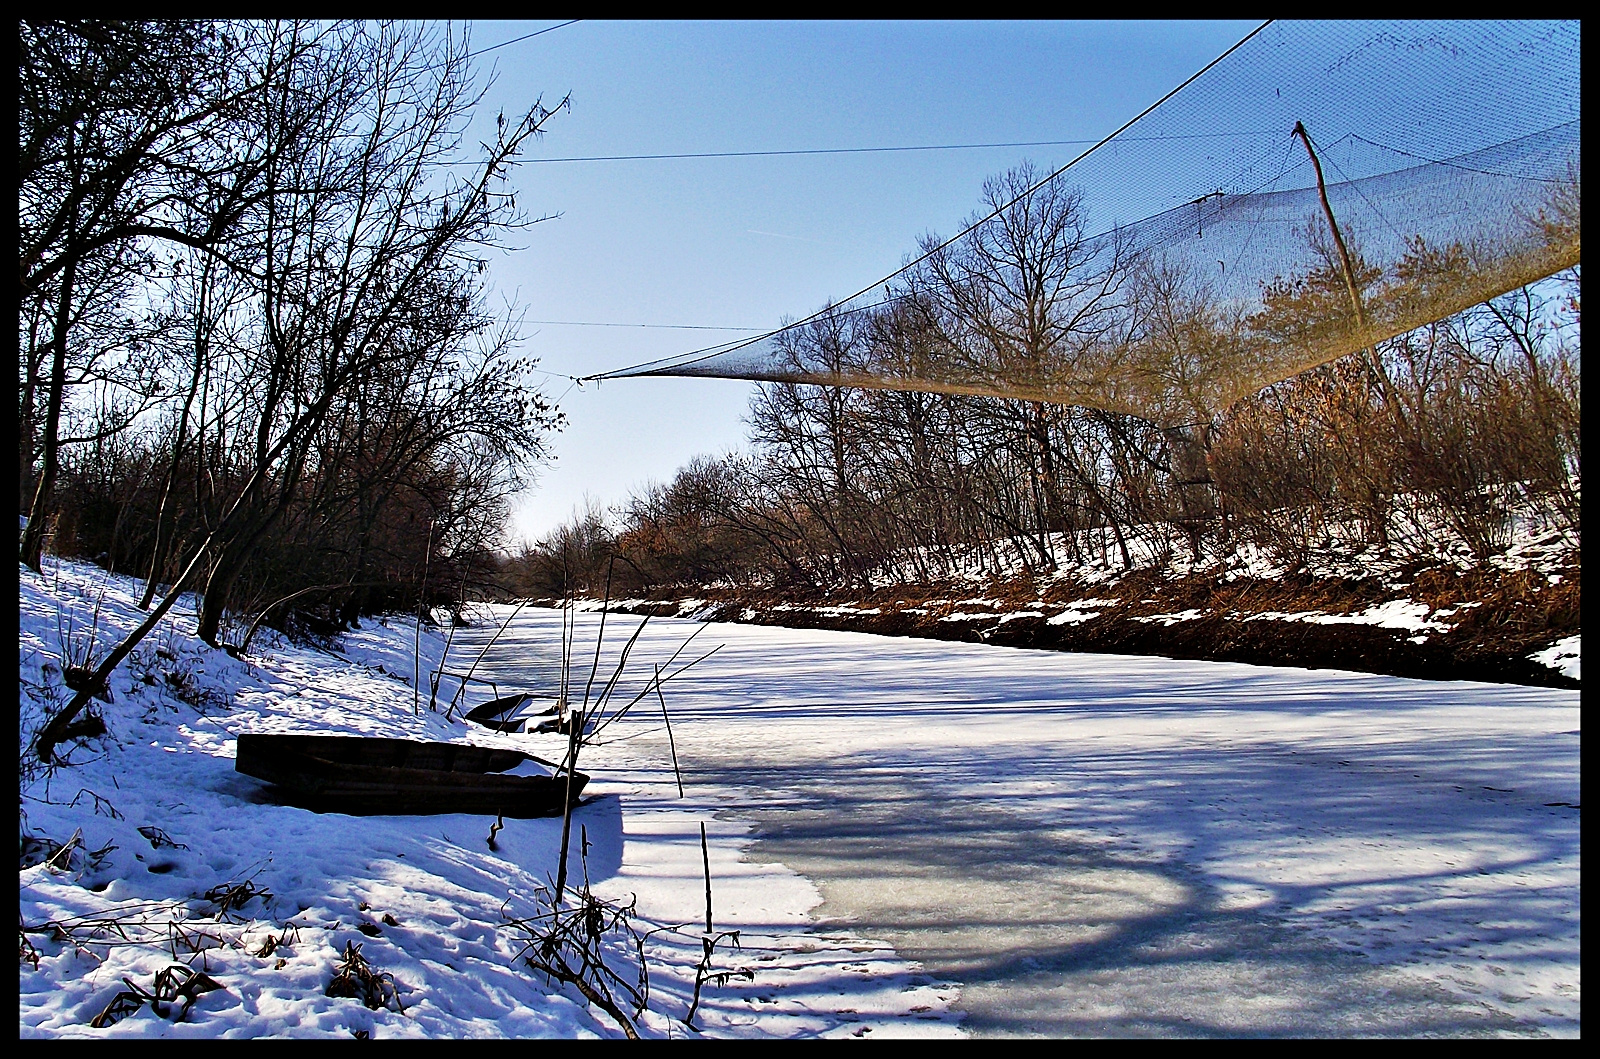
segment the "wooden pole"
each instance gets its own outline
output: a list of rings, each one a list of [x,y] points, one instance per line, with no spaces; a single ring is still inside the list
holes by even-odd
[[[1292,134],[1300,137],[1314,167],[1321,206],[1332,235],[1341,264],[1341,271],[1359,328],[1364,338],[1368,328],[1368,321],[1356,282],[1350,253],[1336,221],[1327,195],[1323,170],[1303,123],[1297,122]],[[1373,347],[1367,344],[1361,348],[1377,378],[1398,425],[1404,430],[1406,422],[1394,388]]]

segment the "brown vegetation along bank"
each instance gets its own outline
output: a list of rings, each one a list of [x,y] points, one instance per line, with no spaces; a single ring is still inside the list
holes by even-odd
[[[1576,552],[1556,571],[1460,571],[1432,568],[1403,572],[1399,578],[1223,577],[1201,574],[1177,578],[1142,570],[1113,582],[1085,583],[1020,578],[978,589],[971,583],[949,583],[800,599],[755,589],[708,588],[692,597],[668,593],[611,602],[612,609],[628,613],[941,639],[1050,650],[1158,655],[1175,658],[1352,670],[1428,679],[1456,679],[1576,688],[1579,682],[1527,656],[1580,631],[1581,566]]]

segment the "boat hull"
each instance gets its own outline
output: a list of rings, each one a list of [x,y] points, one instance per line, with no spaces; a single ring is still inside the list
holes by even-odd
[[[569,797],[575,804],[589,777],[582,773],[556,776],[510,776],[501,774],[530,760],[555,771],[555,764],[519,751],[454,744],[381,738],[243,733],[237,739],[236,770],[274,784],[284,802],[317,811],[364,815],[422,815],[464,813],[526,818],[561,814]]]
[[[512,734],[524,732],[525,718],[510,716],[534,699],[530,693],[519,693],[491,700],[480,705],[465,714],[464,718],[491,730]]]

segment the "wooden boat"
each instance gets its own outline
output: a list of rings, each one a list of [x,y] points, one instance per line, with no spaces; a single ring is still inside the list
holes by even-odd
[[[536,697],[529,693],[518,693],[489,700],[475,707],[464,715],[465,719],[495,731],[516,734],[524,731],[527,717],[523,709]],[[553,707],[535,716],[552,716],[556,712]]]
[[[496,814],[518,818],[561,814],[569,789],[568,777],[552,762],[514,750],[387,738],[243,733],[237,738],[236,771],[276,784],[285,802],[318,811],[366,815],[423,815],[449,813]],[[570,796],[575,804],[590,777],[576,771],[570,778]],[[530,761],[550,770],[550,775],[505,775]]]

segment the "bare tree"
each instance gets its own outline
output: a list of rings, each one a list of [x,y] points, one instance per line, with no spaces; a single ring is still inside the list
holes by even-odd
[[[935,318],[945,330],[944,344],[975,378],[988,380],[994,391],[1053,396],[1051,404],[1039,399],[999,405],[1031,450],[1034,465],[1030,490],[1036,498],[1032,538],[1042,563],[1054,563],[1049,536],[1067,525],[1058,460],[1052,437],[1064,401],[1103,406],[1097,389],[1105,376],[1107,339],[1115,333],[1124,310],[1129,260],[1118,240],[1090,238],[1080,193],[1056,179],[1039,186],[1040,174],[1027,163],[985,183],[984,201],[994,216],[976,227],[969,237],[935,252],[908,278],[913,294],[937,307]],[[928,248],[939,246],[932,235],[924,241]]]
[[[252,326],[225,350],[249,396],[229,422],[213,414],[208,428],[237,477],[222,480],[217,511],[160,605],[100,663],[81,691],[40,730],[34,748],[45,761],[108,676],[203,572],[206,576],[199,634],[216,645],[232,591],[258,547],[300,493],[324,428],[361,386],[423,350],[456,350],[482,328],[482,314],[441,312],[441,306],[473,306],[482,295],[482,252],[500,236],[530,221],[500,184],[518,152],[557,110],[536,103],[521,118],[501,121],[470,176],[454,176],[463,126],[478,101],[464,36],[427,26],[287,23],[252,25],[229,64],[256,91],[223,94],[230,106],[200,109],[229,116],[224,144],[257,144],[260,163],[245,209],[229,213],[219,258],[251,282]]]
[[[92,299],[82,289],[90,272],[125,279],[155,267],[149,248],[154,240],[215,252],[253,200],[262,163],[261,150],[222,132],[230,110],[256,86],[231,59],[235,42],[224,24],[191,21],[35,20],[20,22],[19,221],[19,308],[46,299],[54,300],[48,381],[41,387],[31,370],[25,382],[24,428],[39,431],[40,467],[28,506],[30,519],[20,546],[20,558],[36,569],[59,460],[59,429],[77,306]],[[36,420],[32,408],[41,398],[45,413]]]

